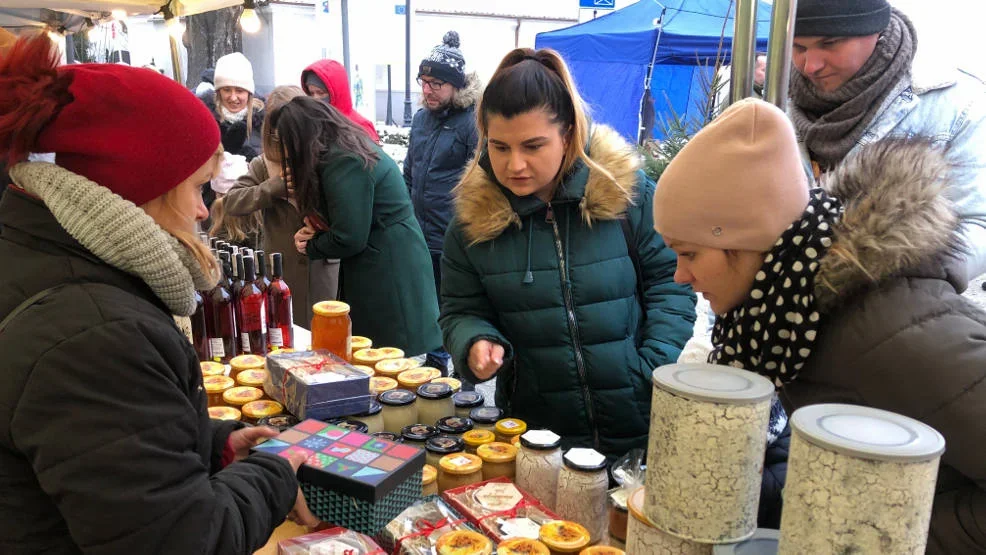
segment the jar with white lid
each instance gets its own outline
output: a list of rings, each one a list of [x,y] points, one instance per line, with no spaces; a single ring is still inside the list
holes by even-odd
[[[583,524],[590,533],[591,543],[596,543],[608,534],[608,519],[607,502],[608,482],[607,465],[605,456],[592,449],[574,448],[566,452],[563,458],[564,465],[559,473],[556,503],[556,512],[561,518]]]
[[[521,436],[516,461],[515,482],[519,488],[529,493],[542,502],[547,508],[554,510],[556,503],[558,476],[563,464],[560,446],[560,436],[548,430],[530,430]]]

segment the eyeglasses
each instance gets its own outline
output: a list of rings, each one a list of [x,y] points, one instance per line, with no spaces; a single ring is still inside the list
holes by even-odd
[[[446,83],[445,81],[437,80],[425,80],[418,76],[417,81],[418,85],[422,87],[426,87],[431,90],[440,90]]]

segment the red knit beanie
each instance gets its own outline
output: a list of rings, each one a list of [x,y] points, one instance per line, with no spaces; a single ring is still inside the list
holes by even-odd
[[[178,83],[154,71],[115,64],[84,64],[57,67],[47,36],[40,35],[18,41],[14,48],[0,59],[0,156],[10,165],[24,160],[29,152],[54,152],[56,164],[90,179],[138,205],[143,204],[178,186],[206,163],[221,143],[218,125],[206,105]]]

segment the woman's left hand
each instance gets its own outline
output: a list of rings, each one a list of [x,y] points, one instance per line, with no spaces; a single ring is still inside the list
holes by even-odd
[[[299,253],[303,255],[307,254],[307,243],[315,234],[315,229],[307,225],[296,232],[294,237],[295,245]]]
[[[240,461],[248,456],[250,448],[257,444],[258,440],[265,438],[272,438],[280,434],[275,428],[264,426],[256,426],[254,427],[248,427],[233,431],[229,437],[229,443],[235,454],[234,461]]]

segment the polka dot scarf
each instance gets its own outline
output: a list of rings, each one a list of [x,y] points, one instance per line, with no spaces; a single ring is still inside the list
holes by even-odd
[[[821,189],[812,189],[809,202],[801,218],[790,225],[766,256],[762,267],[756,275],[747,300],[727,314],[717,317],[711,338],[715,347],[709,356],[709,363],[722,364],[754,371],[772,380],[777,388],[794,380],[810,355],[821,317],[814,307],[814,280],[821,258],[832,243],[832,226],[841,218],[842,206],[839,201],[829,196]]]

